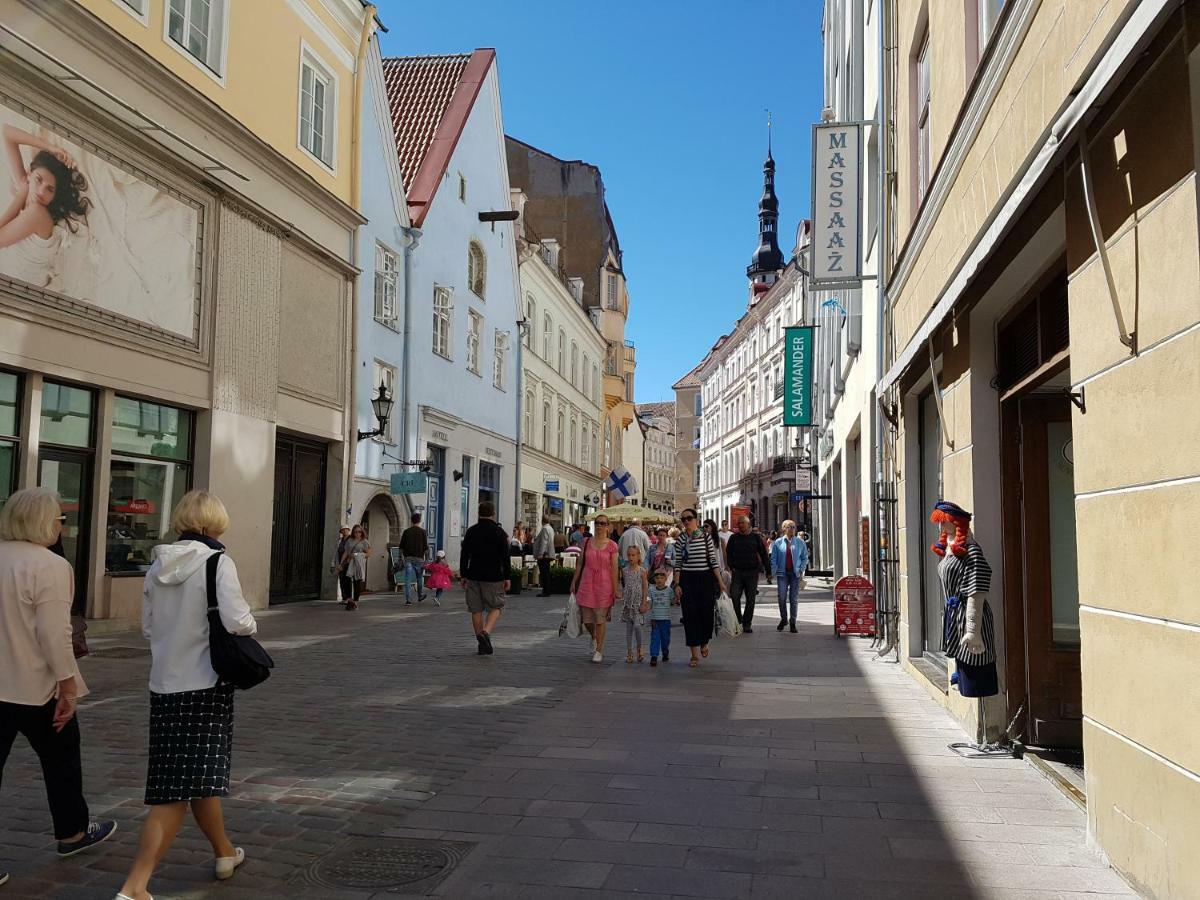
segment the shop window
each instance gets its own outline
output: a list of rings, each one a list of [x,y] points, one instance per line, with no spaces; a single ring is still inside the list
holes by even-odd
[[[46,381],[43,386],[40,432],[40,443],[60,446],[87,448],[92,446],[93,430],[92,426],[94,395],[90,390]]]
[[[472,479],[473,457],[463,454],[462,461],[462,472],[460,498],[461,505],[460,514],[464,529],[470,521],[470,498]]]
[[[495,506],[498,518],[502,515],[500,503],[500,466],[495,464],[481,462],[479,468],[479,503],[490,502]]]
[[[0,372],[0,507],[15,489],[16,482],[19,442],[21,379],[15,373]]]
[[[109,572],[145,572],[151,565],[153,546],[175,539],[170,524],[173,508],[191,486],[193,414],[184,410],[132,398],[116,397],[114,405],[106,538],[105,569]]]

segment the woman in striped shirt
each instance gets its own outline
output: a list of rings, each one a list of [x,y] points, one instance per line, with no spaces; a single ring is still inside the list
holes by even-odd
[[[930,518],[940,526],[939,540],[931,548],[941,559],[937,572],[946,598],[943,628],[943,651],[956,661],[960,695],[967,697],[995,696],[998,692],[995,650],[995,632],[992,612],[988,603],[991,569],[981,548],[970,529],[971,514],[954,503],[939,500]],[[953,530],[953,541],[947,538]]]
[[[681,603],[686,643],[691,652],[690,668],[699,666],[699,656],[707,657],[709,653],[708,643],[713,633],[716,595],[726,589],[721,577],[716,545],[704,530],[699,528],[696,511],[687,508],[682,514],[683,530],[675,545],[674,584],[676,597]],[[714,594],[712,583],[714,579],[718,590]]]

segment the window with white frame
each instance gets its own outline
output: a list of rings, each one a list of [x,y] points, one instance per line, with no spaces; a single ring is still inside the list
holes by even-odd
[[[599,391],[600,385],[599,368],[598,363],[593,363],[592,368],[592,401],[598,403],[599,401]]]
[[[551,403],[549,399],[545,399],[542,405],[542,436],[541,449],[546,452],[550,452],[551,445],[550,440],[551,416]]]
[[[578,430],[576,417],[573,414],[570,420],[569,457],[569,462],[573,465],[578,464]]]
[[[916,61],[916,83],[917,87],[916,108],[916,146],[917,202],[923,198],[928,187],[931,175],[930,113],[931,87],[930,56],[930,41],[927,29],[922,39]]]
[[[1005,0],[977,0],[978,50],[980,59],[994,31],[998,20],[1005,5]]]
[[[451,359],[451,333],[453,304],[451,291],[448,287],[435,286],[433,300],[433,314],[432,347],[433,352],[447,359]]]
[[[611,470],[612,460],[612,427],[610,419],[606,419],[604,427],[604,448],[603,465]]]
[[[308,47],[303,47],[300,74],[299,141],[301,147],[329,169],[334,168],[334,154],[336,143],[336,116],[337,82],[330,69],[321,63]]]
[[[557,446],[557,452],[556,454],[559,459],[565,459],[564,443],[565,441],[565,423],[564,425],[565,416],[563,410],[559,409],[557,415],[557,438],[556,442]]]
[[[525,326],[523,329],[523,343],[526,348],[532,350],[532,332],[536,325],[536,304],[532,294],[527,294],[525,302]]]
[[[486,257],[482,245],[477,241],[473,240],[469,242],[468,253],[468,284],[471,292],[481,299],[485,299],[486,281]]]
[[[149,0],[115,0],[118,6],[124,9],[144,24],[148,24],[147,7]]]
[[[585,420],[582,426],[582,431],[581,444],[582,452],[581,467],[586,470],[591,469],[591,443],[590,428],[588,422]]]
[[[533,390],[525,391],[524,424],[524,442],[531,445],[534,434],[535,398]]]
[[[545,313],[543,320],[543,351],[542,356],[544,361],[549,364],[551,360],[553,333],[553,321],[550,313]]]
[[[557,370],[559,375],[563,375],[567,372],[565,366],[566,360],[566,338],[564,329],[560,328],[558,332],[558,347]]]
[[[374,293],[374,318],[379,322],[394,328],[398,321],[397,287],[399,264],[398,255],[378,243],[376,249]]]
[[[578,346],[576,342],[572,341],[571,345],[570,360],[570,382],[573,387],[579,388],[578,373]]]
[[[165,28],[167,39],[214,74],[222,77],[226,26],[227,0],[168,0]]]
[[[607,308],[611,310],[619,310],[618,297],[618,286],[617,277],[614,273],[607,276]]]
[[[483,318],[476,312],[472,310],[468,312],[468,323],[466,353],[466,364],[469,371],[477,375],[481,374],[480,363],[480,346]]]
[[[590,370],[591,366],[588,354],[584,353],[582,365],[582,392],[585,397],[591,397],[591,374]]]
[[[505,390],[505,373],[507,353],[508,335],[497,328],[494,333],[493,383],[498,390]]]
[[[375,396],[376,392],[381,385],[385,388],[388,396],[395,399],[396,368],[376,360],[373,365],[371,397]],[[391,445],[395,443],[394,432],[395,417],[389,417],[386,423],[383,434],[375,436],[373,439],[378,442]]]

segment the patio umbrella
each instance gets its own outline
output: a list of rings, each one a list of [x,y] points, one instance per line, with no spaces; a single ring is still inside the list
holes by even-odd
[[[676,520],[673,515],[659,512],[630,503],[623,503],[618,505],[598,510],[586,516],[586,521],[593,521],[598,515],[604,515],[612,522],[628,523],[635,519],[648,524],[674,524]]]

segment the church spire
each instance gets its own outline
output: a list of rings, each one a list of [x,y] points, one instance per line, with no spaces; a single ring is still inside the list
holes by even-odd
[[[756,294],[764,291],[777,280],[778,272],[784,268],[783,256],[778,245],[778,200],[774,189],[775,163],[773,159],[771,135],[772,127],[770,114],[768,111],[768,149],[763,168],[764,176],[764,188],[759,204],[759,223],[760,239],[758,248],[753,255],[751,264],[747,269],[747,276],[750,280],[752,293]]]

